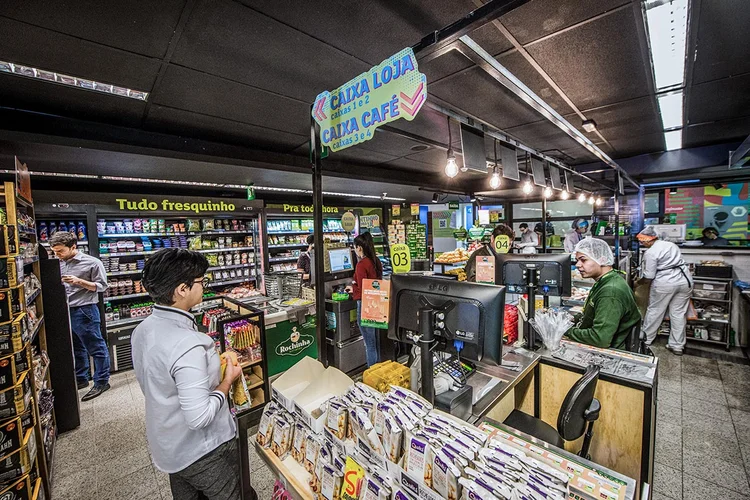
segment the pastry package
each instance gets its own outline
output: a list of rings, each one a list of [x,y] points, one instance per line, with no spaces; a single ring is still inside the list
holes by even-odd
[[[326,427],[339,439],[344,439],[347,431],[347,407],[335,400],[330,400],[328,406],[326,420]]]
[[[318,459],[318,455],[320,450],[323,445],[320,439],[312,433],[308,433],[307,437],[307,441],[305,445],[305,457],[303,465],[308,473],[313,473]]]
[[[384,417],[383,432],[383,441],[382,441],[386,456],[391,462],[397,463],[401,456],[403,437],[403,432],[394,418],[390,415],[386,414]]]
[[[330,465],[326,465],[322,467],[320,482],[321,480],[320,492],[318,496],[319,500],[339,500],[342,482],[343,478],[343,474]]]
[[[306,447],[309,434],[309,430],[305,424],[300,422],[295,423],[294,436],[291,453],[294,459],[299,463],[304,466],[306,457]]]
[[[453,461],[441,452],[437,451],[432,454],[432,488],[445,498],[449,500],[458,500],[459,496],[459,480],[461,477],[461,470],[453,464]]]
[[[280,416],[276,420],[273,431],[273,436],[271,446],[271,451],[281,459],[283,460],[291,448],[291,441],[293,437],[293,426],[284,416]]]
[[[273,403],[269,403],[265,408],[261,417],[256,437],[256,441],[264,448],[270,448],[271,444],[277,411],[276,407]]]

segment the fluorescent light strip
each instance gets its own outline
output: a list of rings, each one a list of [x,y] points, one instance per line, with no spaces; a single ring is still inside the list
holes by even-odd
[[[688,0],[645,0],[645,6],[649,40],[657,92],[672,87],[684,85],[685,75]]]
[[[679,130],[665,131],[664,135],[666,147],[666,151],[669,151],[679,149],[682,147],[682,129],[677,129]]]
[[[0,73],[6,73],[64,85],[121,97],[125,97],[143,101],[147,100],[149,93],[101,82],[91,80],[84,78],[71,76],[51,71],[45,70],[10,62],[0,61]]]
[[[658,187],[669,186],[680,185],[700,183],[700,179],[689,179],[691,180],[668,181],[642,184],[643,187]]]
[[[60,177],[86,179],[97,179],[110,181],[142,183],[165,184],[195,186],[245,190],[249,186],[237,184],[228,184],[162,179],[128,177],[120,176],[102,176],[86,174],[29,171],[30,175],[46,177]],[[359,198],[379,200],[398,201],[406,201],[405,198],[350,193],[332,192],[323,191],[323,195],[351,198]],[[279,192],[313,195],[312,190],[252,185],[253,188],[260,191]],[[15,175],[15,170],[6,170],[0,170],[0,173],[11,174]]]
[[[663,129],[667,130],[682,127],[683,123],[683,91],[669,94],[661,95],[657,97],[662,119]]]

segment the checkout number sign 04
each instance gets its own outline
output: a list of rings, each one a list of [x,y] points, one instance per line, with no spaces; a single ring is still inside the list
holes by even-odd
[[[407,244],[400,243],[392,246],[390,250],[391,256],[391,261],[393,272],[397,274],[405,273],[411,271],[411,254],[410,249]]]

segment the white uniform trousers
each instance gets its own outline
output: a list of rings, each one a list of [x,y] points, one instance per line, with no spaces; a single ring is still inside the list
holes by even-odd
[[[667,346],[677,350],[683,350],[686,343],[686,331],[687,314],[692,288],[686,283],[664,285],[655,280],[652,284],[649,296],[649,302],[642,328],[649,345],[653,342],[657,335],[658,330],[668,311],[670,324],[670,334]]]

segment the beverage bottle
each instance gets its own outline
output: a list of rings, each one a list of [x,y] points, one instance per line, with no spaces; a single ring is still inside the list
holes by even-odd
[[[105,306],[105,320],[108,322],[113,321],[113,311],[112,307],[110,303],[106,303]]]
[[[61,221],[58,226],[58,230],[62,232],[66,232],[68,231],[67,226],[64,221]]]
[[[113,321],[118,321],[120,318],[120,313],[119,308],[115,307],[113,311]]]
[[[43,242],[47,241],[48,239],[48,230],[47,225],[45,222],[41,222],[39,232],[39,240]]]
[[[57,231],[57,227],[55,222],[51,222],[49,228],[49,235],[50,237],[56,233]]]
[[[86,233],[86,227],[84,222],[80,221],[78,223],[77,233],[78,240],[84,240],[84,242],[87,238]]]
[[[77,227],[75,223],[76,222],[70,222],[68,226],[70,234],[71,233],[77,237]]]

